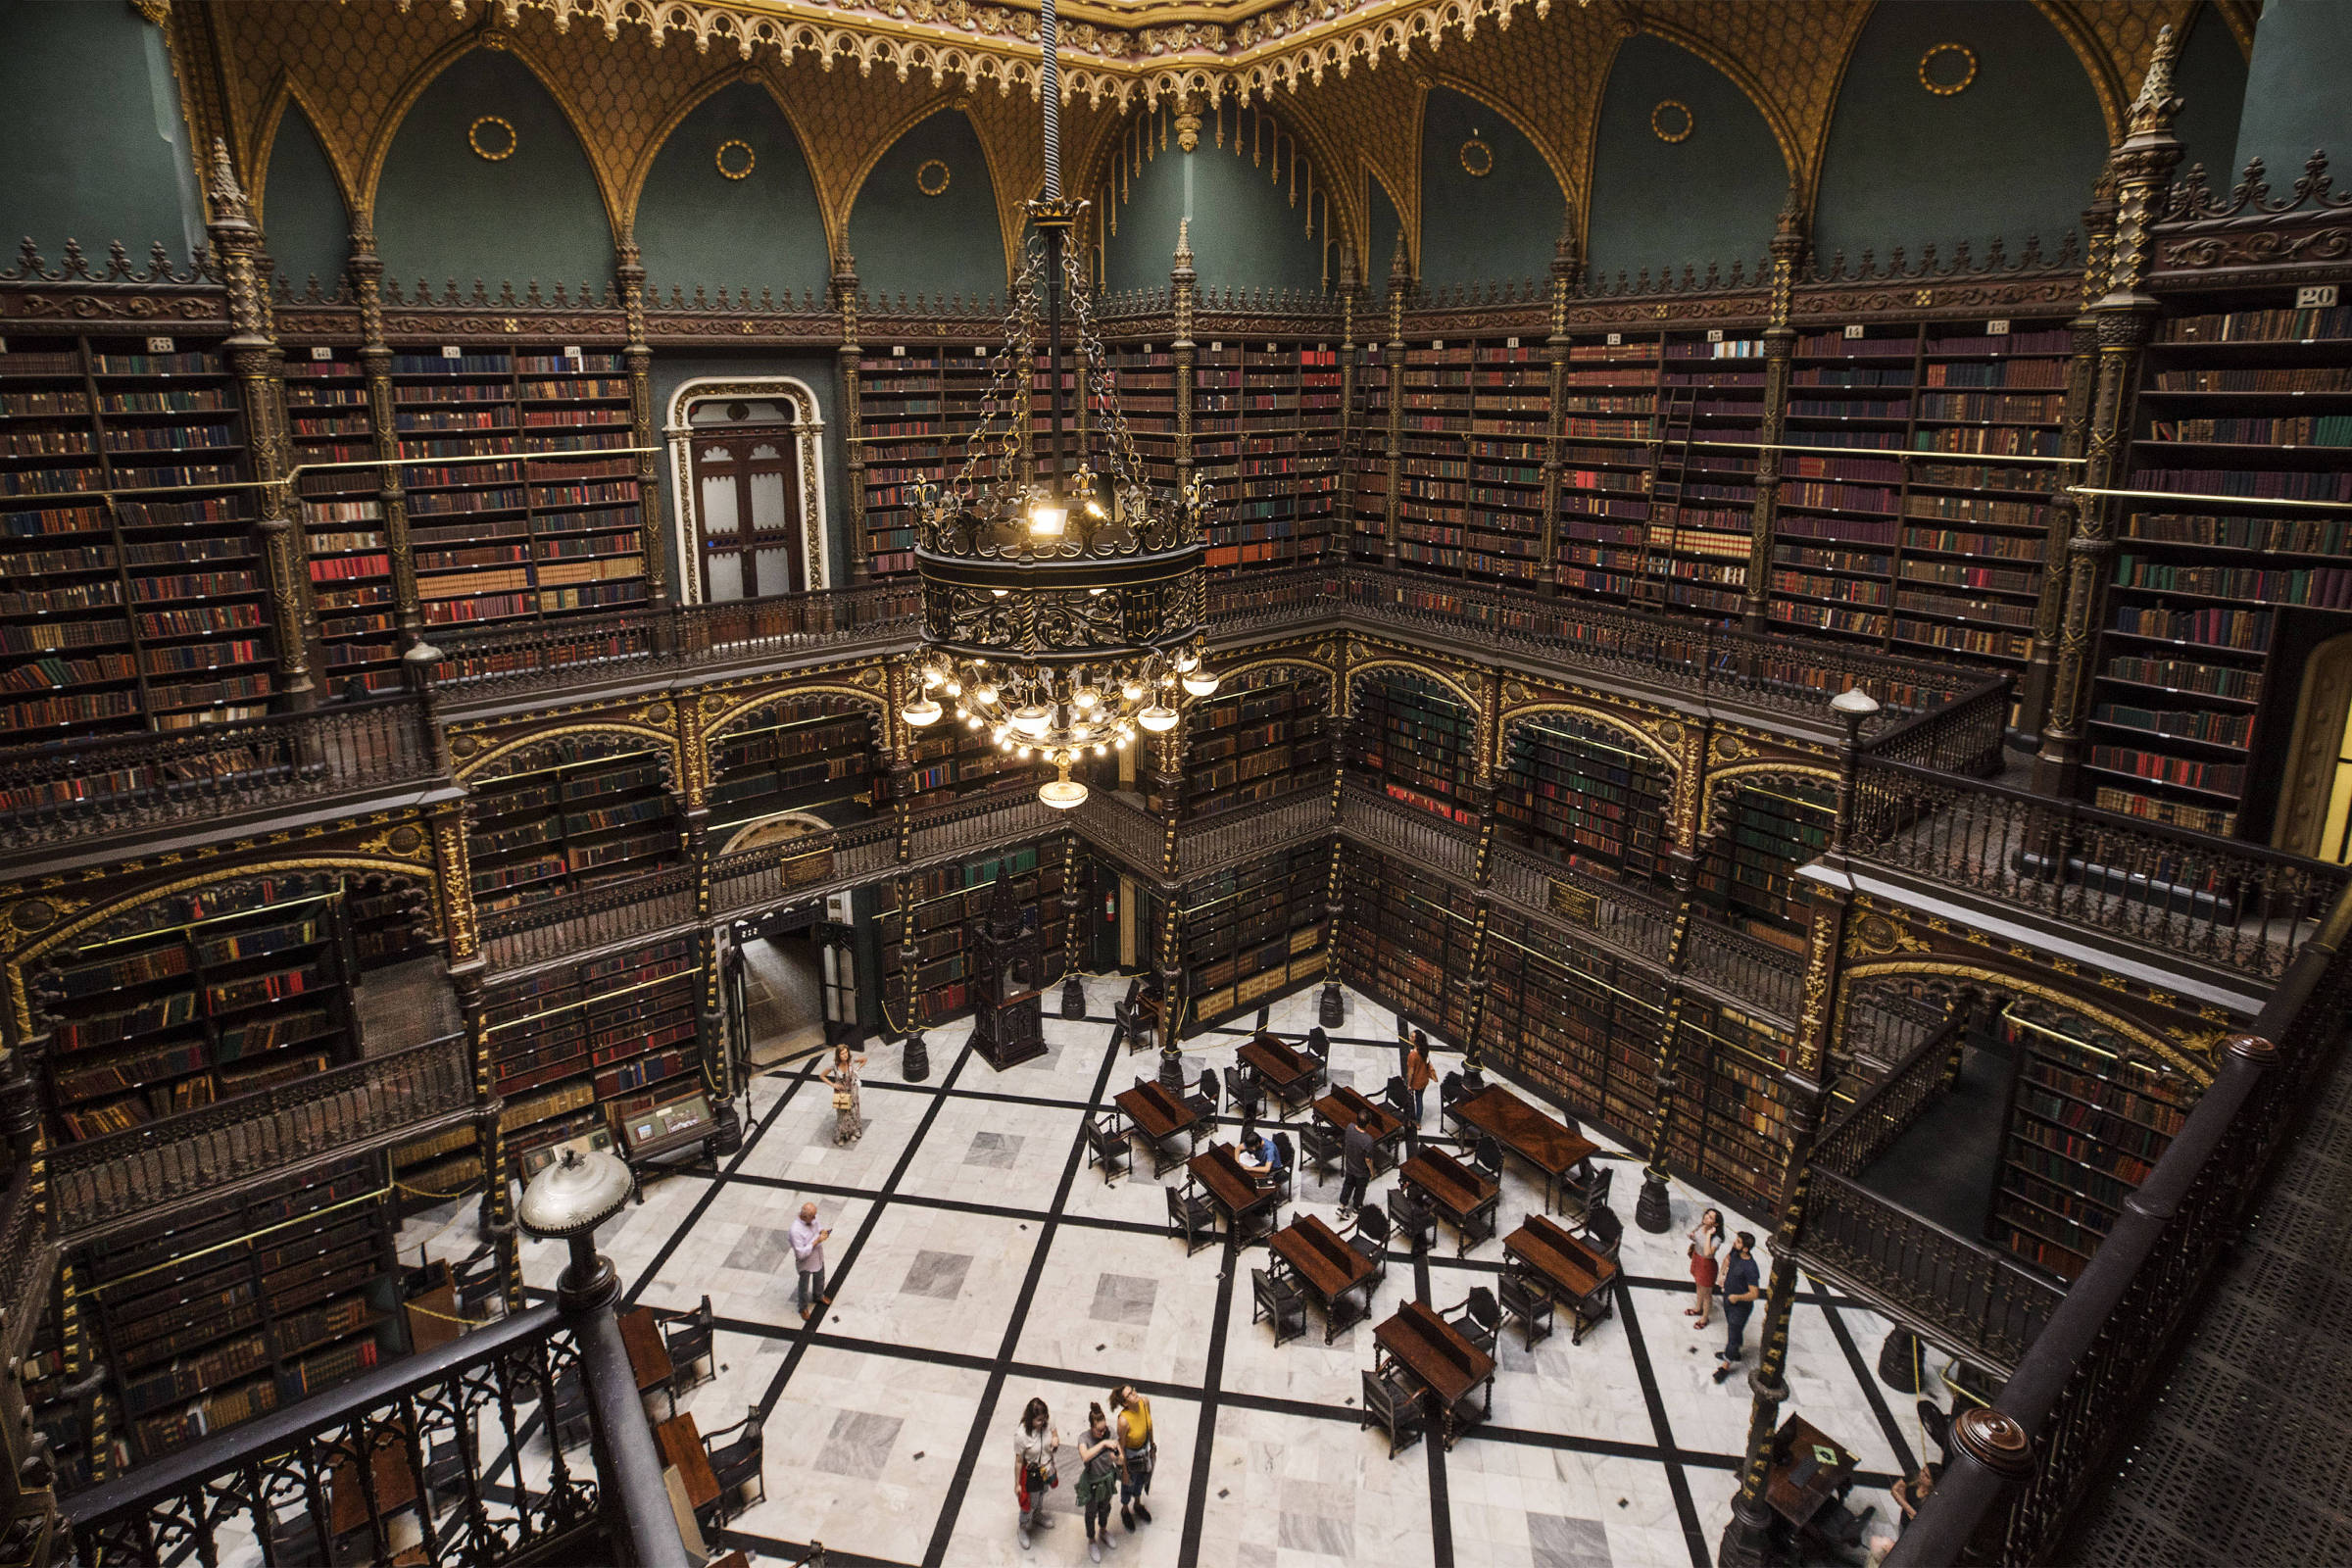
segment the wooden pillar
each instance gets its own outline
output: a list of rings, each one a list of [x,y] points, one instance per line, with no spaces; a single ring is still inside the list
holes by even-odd
[[[1383,564],[1392,567],[1397,564],[1401,466],[1404,345],[1402,321],[1409,277],[1404,240],[1400,232],[1391,266],[1387,301],[1389,332],[1388,400],[1385,465],[1386,482]]]
[[[1326,976],[1318,1004],[1318,1022],[1327,1029],[1340,1027],[1345,1018],[1338,947],[1344,911],[1341,823],[1344,782],[1354,723],[1348,687],[1347,643],[1342,639],[1336,651],[1326,722],[1331,748],[1332,772],[1329,802],[1330,848],[1323,935]]]
[[[2069,580],[2068,556],[2079,505],[2071,490],[2076,464],[2060,465],[2059,489],[2050,497],[2046,517],[2047,528],[2033,635],[2020,693],[2017,727],[2027,744],[2037,745],[2047,712],[2064,620]],[[2104,293],[2113,245],[2115,206],[2112,171],[2103,171],[2083,218],[2087,256],[2081,310],[2069,324],[2071,347],[2059,451],[2061,458],[2083,458],[2099,359],[2095,304]]]
[[[1635,1210],[1636,1225],[1650,1234],[1664,1234],[1673,1228],[1667,1160],[1679,1081],[1677,1063],[1680,1043],[1679,1024],[1685,997],[1683,980],[1688,968],[1690,925],[1694,909],[1693,894],[1698,858],[1686,843],[1668,851],[1669,870],[1675,896],[1675,911],[1664,967],[1667,975],[1666,996],[1652,1075],[1654,1101],[1649,1144]]]
[[[1543,463],[1542,540],[1539,590],[1548,596],[1557,592],[1558,514],[1564,459],[1564,416],[1569,359],[1568,301],[1583,265],[1574,234],[1575,220],[1572,207],[1564,218],[1550,267],[1550,330],[1546,342],[1548,388],[1544,459]]]
[[[2171,123],[2182,101],[2172,92],[2175,32],[2163,27],[2138,96],[2130,111],[2128,134],[2108,162],[2118,200],[2114,239],[2103,294],[2092,309],[2098,349],[2082,483],[2088,490],[2121,488],[2127,475],[2140,357],[2155,325],[2158,302],[2142,287],[2154,250],[2150,229],[2159,215],[2172,171],[2181,152]],[[2079,782],[2093,647],[2103,615],[2116,526],[2125,509],[2114,495],[2078,494],[2074,534],[2069,547],[2067,598],[2047,711],[2032,781],[2036,793],[2061,798],[2073,797]]]
[[[1172,1092],[1182,1093],[1187,1086],[1180,1058],[1179,1038],[1182,1022],[1182,992],[1184,977],[1181,960],[1181,889],[1170,879],[1162,878],[1154,888],[1160,901],[1158,927],[1154,935],[1154,965],[1160,986],[1160,1063],[1157,1080]]]
[[[409,525],[403,469],[391,460],[399,458],[396,411],[390,369],[393,354],[384,337],[381,285],[384,267],[376,250],[371,219],[363,213],[351,230],[347,270],[361,314],[362,342],[359,353],[365,376],[376,468],[378,512],[392,573],[396,631],[404,654],[423,641],[423,624]]]
[[[1471,799],[1476,808],[1478,838],[1474,857],[1473,879],[1476,890],[1464,991],[1463,1043],[1466,1068],[1477,1069],[1483,1065],[1481,1039],[1489,983],[1489,931],[1492,913],[1491,884],[1493,865],[1492,852],[1496,823],[1496,777],[1500,761],[1501,670],[1498,665],[1483,671],[1479,738],[1471,783]]]
[[[655,418],[650,381],[651,350],[647,341],[646,273],[633,233],[625,233],[616,253],[615,274],[625,324],[624,360],[629,389],[632,445],[647,449],[636,457],[641,537],[647,579],[648,608],[658,613],[669,610],[675,601],[669,574],[666,530],[662,523],[659,492],[660,434]],[[697,570],[696,563],[680,562],[681,571]]]
[[[1783,464],[1779,446],[1783,442],[1796,333],[1791,325],[1793,277],[1806,244],[1801,216],[1793,189],[1780,216],[1770,247],[1772,267],[1769,323],[1763,335],[1765,376],[1749,553],[1742,598],[1742,623],[1749,632],[1762,632],[1768,625],[1768,587]]]
[[[830,283],[833,302],[841,317],[842,341],[836,356],[837,406],[846,456],[845,487],[850,536],[847,547],[850,583],[862,583],[872,576],[866,530],[866,459],[860,400],[862,347],[859,338],[858,283],[853,255],[844,249],[834,263]]]
[[[261,484],[255,534],[274,625],[278,693],[284,707],[299,710],[318,702],[314,654],[318,626],[310,588],[307,538],[294,514],[289,472],[293,465],[284,399],[281,355],[269,330],[266,284],[259,272],[262,238],[222,142],[216,138],[208,197],[211,215],[208,232],[225,283],[231,333],[221,347],[239,391],[253,474]]]
[[[1175,364],[1175,475],[1177,491],[1182,494],[1188,486],[1195,466],[1194,430],[1197,374],[1197,344],[1194,336],[1197,307],[1197,276],[1194,254],[1189,243],[1189,219],[1180,219],[1179,234],[1170,274],[1175,335],[1171,346]]]
[[[428,821],[439,882],[442,927],[447,945],[449,974],[456,992],[473,1070],[475,1143],[485,1185],[478,1212],[479,1229],[493,1247],[508,1311],[523,1309],[518,1243],[500,1119],[504,1102],[494,1087],[484,1009],[486,962],[479,949],[477,922],[470,890],[470,866],[466,814],[462,803],[454,802],[436,809]]]
[[[1063,953],[1064,956],[1061,1014],[1064,1019],[1084,1019],[1087,1004],[1080,959],[1082,899],[1078,885],[1079,841],[1076,834],[1064,834],[1064,866],[1059,909],[1064,925]]]

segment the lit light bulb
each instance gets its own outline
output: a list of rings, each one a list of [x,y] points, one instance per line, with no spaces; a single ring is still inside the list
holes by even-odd
[[[1131,677],[1122,684],[1121,693],[1125,701],[1132,703],[1140,701],[1145,694],[1145,688],[1141,682]]]
[[[909,724],[916,727],[927,727],[940,719],[943,710],[940,705],[926,696],[902,708],[902,717]]]
[[[1121,733],[1114,742],[1115,747],[1120,750],[1126,750],[1130,743],[1130,738],[1127,734]]]
[[[1077,708],[1083,711],[1092,711],[1100,703],[1100,694],[1093,686],[1081,686],[1075,694],[1073,700]]]
[[[992,597],[1001,599],[1007,596],[1008,590],[998,588],[991,590]]]
[[[921,673],[921,682],[926,689],[937,688],[947,679],[945,673],[935,666],[923,669]]]
[[[951,679],[944,684],[944,694],[951,698],[959,698],[962,694],[962,688],[960,683]]]
[[[1107,755],[1107,748],[1102,744],[1098,742],[1092,748],[1094,757],[1102,758]]]
[[[1033,704],[1015,710],[1011,716],[1011,723],[1014,729],[1027,736],[1033,737],[1042,736],[1053,721],[1053,710],[1040,705]]]
[[[980,731],[983,727],[982,721],[976,716],[968,716],[966,720],[967,727],[973,731]]]
[[[1139,721],[1147,730],[1155,734],[1164,733],[1175,727],[1179,717],[1177,711],[1172,708],[1156,703],[1142,710],[1138,716]]]
[[[993,683],[983,682],[975,687],[972,694],[977,702],[985,706],[993,706],[999,701],[999,689]]]
[[[1038,793],[1041,802],[1053,808],[1067,810],[1083,803],[1089,794],[1085,785],[1069,778],[1070,757],[1065,752],[1055,758],[1060,772],[1057,778],[1041,786]]]
[[[1037,538],[1059,538],[1066,527],[1068,513],[1067,504],[1049,493],[1040,495],[1032,501],[1028,515],[1030,532]]]
[[[1199,657],[1187,649],[1178,652],[1173,661],[1175,668],[1178,672],[1189,672],[1200,664]]]
[[[1219,677],[1203,669],[1197,668],[1182,678],[1182,687],[1190,695],[1196,698],[1204,698],[1215,693],[1220,683]]]

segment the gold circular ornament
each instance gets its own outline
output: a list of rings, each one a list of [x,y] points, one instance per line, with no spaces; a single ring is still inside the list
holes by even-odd
[[[748,143],[739,139],[730,139],[720,143],[714,156],[715,169],[725,179],[738,180],[746,178],[756,167],[756,154]],[[739,150],[741,154],[740,168],[730,168],[728,162],[729,150]]]
[[[937,159],[930,159],[919,165],[915,174],[915,185],[922,195],[935,198],[944,194],[950,186],[952,172],[948,165]]]
[[[1665,99],[1654,106],[1649,117],[1650,127],[1659,140],[1670,144],[1682,142],[1691,135],[1695,127],[1694,116],[1689,106],[1677,100]]]
[[[1493,172],[1494,166],[1494,152],[1488,144],[1475,136],[1462,142],[1458,155],[1461,167],[1474,177],[1486,177]]]
[[[494,162],[503,161],[513,156],[518,145],[518,136],[511,122],[497,116],[483,116],[472,122],[467,130],[467,141],[471,150],[483,160]],[[497,149],[485,145],[482,133],[486,125],[504,133],[504,146]]]
[[[1978,59],[1971,49],[1961,44],[1948,42],[1935,45],[1925,52],[1919,61],[1918,75],[1922,86],[1934,96],[1956,96],[1974,83],[1979,70]],[[1946,57],[1957,57],[1959,73],[1956,78],[1949,74],[1950,67]],[[1942,71],[1937,69],[1939,62],[1946,62]]]
[[[20,904],[11,912],[11,922],[20,931],[34,932],[44,928],[57,918],[57,909],[48,902],[36,899]]]
[[[412,825],[402,825],[394,829],[387,839],[387,847],[396,855],[407,856],[416,853],[424,844],[424,836],[419,829]]]

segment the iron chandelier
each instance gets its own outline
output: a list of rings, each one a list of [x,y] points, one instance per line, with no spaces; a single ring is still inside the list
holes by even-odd
[[[1203,547],[1208,496],[1196,474],[1178,495],[1147,484],[1090,312],[1081,257],[1068,241],[1087,203],[1063,197],[1059,181],[1056,24],[1054,0],[1042,9],[1044,180],[1004,325],[1005,340],[958,472],[942,484],[918,486],[914,551],[922,596],[920,642],[901,716],[920,729],[951,716],[1019,759],[1041,758],[1057,771],[1038,792],[1045,804],[1065,810],[1085,801],[1087,787],[1069,777],[1074,762],[1175,728],[1182,709],[1219,686],[1203,662]],[[1072,431],[1064,393],[1075,391],[1079,429]],[[1063,344],[1065,303],[1076,334],[1074,349]]]

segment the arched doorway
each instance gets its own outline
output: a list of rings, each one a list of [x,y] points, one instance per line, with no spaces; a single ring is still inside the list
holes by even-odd
[[[833,582],[823,509],[821,423],[813,391],[793,377],[689,382],[673,393],[668,426],[678,541],[689,602],[717,602],[775,597],[826,587]]]

